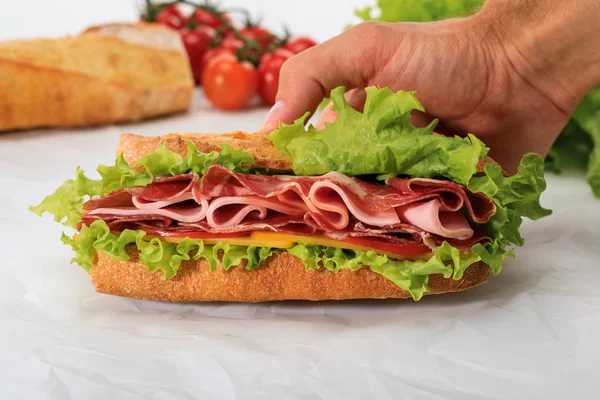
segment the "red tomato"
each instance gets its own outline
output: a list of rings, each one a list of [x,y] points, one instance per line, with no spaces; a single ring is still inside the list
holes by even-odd
[[[202,65],[201,69],[204,70],[209,62],[215,58],[219,56],[224,54],[231,55],[235,56],[237,49],[235,48],[225,46],[221,46],[216,48],[208,49],[204,54],[201,65]]]
[[[196,84],[201,84],[203,62],[203,58],[216,34],[216,32],[213,28],[206,26],[201,26],[192,31],[186,30],[182,30],[182,40],[189,56],[190,64]]]
[[[259,74],[259,94],[264,104],[269,106],[274,105],[278,89],[280,70],[285,61],[294,55],[293,53],[285,49],[277,49],[273,52],[264,54],[261,58],[258,70]]]
[[[210,60],[204,70],[202,77],[202,84],[206,96],[212,104],[221,109],[226,110],[234,110],[239,109],[247,105],[256,94],[258,86],[258,73],[254,66],[248,62],[239,62],[235,56],[224,54]]]
[[[199,8],[193,13],[191,17],[196,24],[199,25],[209,26],[215,29],[219,28],[225,25],[223,23],[215,14],[215,13],[205,9]],[[220,15],[231,24],[231,19],[225,12]]]
[[[386,243],[374,238],[370,238],[351,237],[344,239],[345,242],[366,248],[367,249],[373,249],[380,253],[401,259],[415,259],[418,257],[429,257],[431,253],[431,249],[427,246],[421,243],[419,244],[406,244]]]
[[[174,29],[181,29],[185,24],[185,17],[179,8],[175,5],[171,5],[163,8],[158,14],[154,22],[162,24]]]
[[[256,40],[261,46],[266,47],[273,43],[277,38],[268,30],[264,28],[260,27],[245,27],[240,30],[240,33],[246,37],[246,38]],[[226,32],[224,36],[225,39],[231,38],[235,38],[235,35],[231,32]]]
[[[283,47],[288,50],[295,54],[298,54],[307,49],[315,46],[318,44],[314,40],[308,37],[300,36],[302,37],[296,37],[289,40]]]

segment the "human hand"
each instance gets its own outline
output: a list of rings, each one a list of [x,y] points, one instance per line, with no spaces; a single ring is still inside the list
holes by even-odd
[[[434,118],[441,120],[436,129],[439,133],[463,135],[472,131],[491,148],[491,155],[512,173],[525,152],[535,152],[545,155],[582,97],[597,82],[598,70],[583,70],[584,64],[552,63],[539,47],[519,39],[523,29],[530,29],[525,13],[518,29],[508,29],[496,21],[498,15],[491,4],[488,14],[484,11],[474,17],[421,24],[409,23],[367,23],[359,25],[324,43],[294,57],[284,64],[281,74],[278,101],[266,118],[262,131],[267,133],[276,128],[280,122],[291,123],[308,110],[312,112],[331,89],[341,85],[354,89],[347,96],[347,101],[355,108],[360,109],[364,103],[364,86],[388,86],[393,90],[415,90],[428,113],[414,116],[414,123],[424,125]],[[562,34],[562,49],[553,48],[553,57],[565,56],[561,51],[574,41]],[[335,119],[335,112],[325,109],[318,124]],[[502,3],[506,13],[508,5],[518,7],[513,0],[498,0],[487,3]],[[529,36],[535,37],[535,31],[528,31]]]

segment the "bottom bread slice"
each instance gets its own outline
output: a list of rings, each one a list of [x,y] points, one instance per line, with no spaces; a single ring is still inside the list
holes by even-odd
[[[205,259],[184,261],[175,277],[169,280],[161,280],[162,271],[149,273],[146,266],[140,263],[135,247],[126,249],[131,259],[127,261],[115,261],[102,251],[98,251],[96,261],[91,270],[92,281],[97,292],[141,299],[176,302],[224,301],[243,302],[258,302],[280,300],[332,300],[357,299],[410,298],[410,293],[399,288],[392,282],[367,268],[363,268],[357,271],[343,270],[337,273],[322,269],[318,271],[305,271],[305,267],[300,259],[288,253],[283,252],[270,257],[264,265],[254,270],[247,270],[241,267],[232,267],[228,272],[221,268],[211,273]],[[437,294],[461,291],[477,286],[487,281],[490,271],[486,264],[480,262],[470,266],[461,280],[446,279],[441,275],[431,275],[429,279],[430,294]]]

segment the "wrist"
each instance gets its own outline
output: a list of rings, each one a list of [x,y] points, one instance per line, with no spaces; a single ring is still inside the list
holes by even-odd
[[[600,19],[600,2],[593,0],[570,0],[562,1],[548,0],[534,1],[512,0],[488,0],[482,10],[472,18],[472,22],[482,28],[488,33],[485,39],[498,57],[504,57],[515,73],[550,99],[565,112],[570,113],[587,92],[600,82],[600,38],[597,33],[597,23]]]

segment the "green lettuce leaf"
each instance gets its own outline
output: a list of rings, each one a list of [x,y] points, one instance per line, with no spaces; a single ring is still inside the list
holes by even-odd
[[[484,168],[485,175],[472,177],[467,186],[471,191],[484,193],[495,202],[497,212],[486,225],[482,227],[490,237],[498,241],[498,246],[513,245],[522,246],[524,242],[518,230],[524,217],[536,220],[551,214],[551,210],[543,208],[540,204],[540,197],[546,186],[544,175],[544,161],[538,154],[528,153],[522,159],[516,175],[504,177],[499,166],[489,163]]]
[[[559,174],[566,170],[571,170],[571,169],[584,171],[587,167],[592,149],[594,148],[594,143],[587,131],[583,129],[575,119],[571,119],[561,133],[553,145],[545,159],[545,164],[546,170]]]
[[[405,175],[429,178],[444,177],[465,185],[476,171],[478,160],[486,156],[488,148],[474,136],[450,138],[432,135],[436,121],[424,128],[417,128],[410,122],[410,114],[412,110],[425,111],[412,92],[393,92],[388,88],[368,87],[364,112],[355,111],[344,99],[345,88],[339,87],[330,92],[334,105],[333,109],[339,113],[336,121],[319,130],[311,126],[306,132],[304,126],[307,115],[290,125],[282,125],[268,137],[277,149],[288,154],[293,162],[294,172],[298,175],[321,175],[334,170],[349,176],[374,174]]]
[[[587,167],[588,168],[587,179],[595,196],[600,199],[600,86],[588,93],[575,112],[573,118],[588,134],[593,145],[591,150]]]
[[[82,170],[78,167],[76,171],[76,177],[65,182],[51,195],[46,197],[43,202],[38,205],[28,208],[33,212],[41,216],[45,212],[52,214],[56,222],[64,223],[65,225],[74,227],[79,222],[81,214],[80,210],[84,202],[84,196],[89,196],[101,193],[101,182],[87,178]]]
[[[560,173],[565,169],[583,171],[587,169],[587,179],[594,195],[600,199],[600,86],[588,93],[575,111],[571,119],[553,145],[546,159],[546,168],[556,173]]]
[[[129,256],[126,251],[126,246],[134,243],[139,251],[140,262],[147,267],[149,272],[163,271],[162,279],[171,279],[176,275],[182,262],[191,259],[197,260],[203,258],[207,260],[211,271],[215,271],[220,264],[225,270],[229,270],[232,266],[237,266],[246,260],[246,269],[251,270],[262,266],[271,255],[275,254],[279,250],[255,245],[250,247],[232,246],[223,242],[213,245],[204,245],[202,241],[186,238],[177,244],[165,242],[157,238],[145,239],[146,232],[139,230],[125,230],[118,235],[113,234],[105,222],[101,220],[96,220],[89,227],[84,225],[78,235],[72,238],[63,233],[62,240],[65,244],[70,245],[75,253],[72,262],[77,263],[89,273],[94,262],[95,252],[101,250],[114,260],[129,260]]]
[[[253,157],[241,149],[233,149],[227,144],[223,144],[221,152],[204,153],[199,151],[192,141],[188,141],[188,151],[185,158],[174,152],[167,149],[164,144],[151,154],[138,160],[141,169],[131,168],[120,153],[113,166],[99,165],[97,171],[102,179],[96,180],[87,178],[81,169],[77,168],[75,179],[68,180],[64,183],[52,194],[46,197],[39,205],[30,207],[31,211],[41,216],[45,212],[52,214],[56,221],[71,227],[75,227],[81,219],[81,208],[86,199],[98,195],[104,195],[120,189],[127,188],[145,186],[151,183],[155,177],[167,175],[175,176],[186,173],[204,174],[210,165],[217,164],[238,172],[248,172],[254,162]]]
[[[355,15],[365,21],[398,22],[402,21],[419,22],[423,22],[439,20],[456,17],[462,17],[474,13],[484,2],[484,0],[377,0],[377,7],[366,7],[362,9],[355,10]]]

